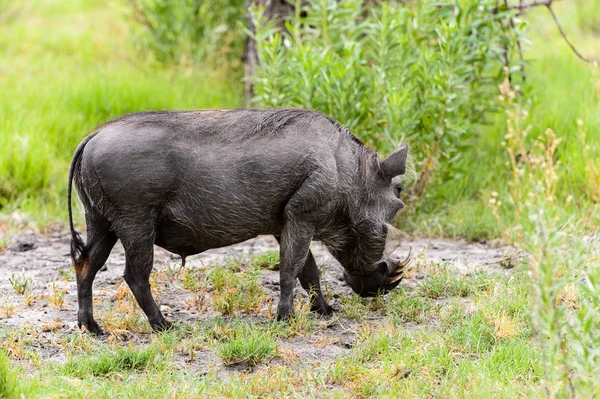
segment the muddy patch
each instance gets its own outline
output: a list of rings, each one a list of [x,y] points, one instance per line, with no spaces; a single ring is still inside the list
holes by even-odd
[[[70,235],[65,233],[42,234],[27,232],[12,237],[6,250],[0,254],[0,330],[9,331],[20,330],[35,348],[37,360],[42,362],[63,363],[67,358],[65,350],[81,332],[77,327],[77,306],[76,285],[69,257]],[[426,272],[425,266],[437,263],[449,264],[456,273],[470,273],[477,271],[508,273],[516,256],[513,248],[487,243],[473,243],[440,239],[417,239],[406,243],[398,251],[406,253],[411,245],[413,249],[413,268],[401,284],[408,291],[416,289]],[[180,258],[157,247],[155,253],[155,284],[159,285],[158,301],[167,318],[183,325],[226,318],[211,303],[211,286],[200,288],[201,294],[181,283]],[[318,318],[319,330],[305,335],[301,334],[280,340],[278,355],[257,367],[284,362],[288,359],[300,359],[307,362],[332,360],[344,355],[354,344],[355,333],[363,322],[373,322],[382,316],[376,313],[364,315],[364,320],[347,319],[338,311],[334,317],[327,319]],[[125,257],[123,249],[118,243],[107,262],[105,271],[99,272],[94,282],[95,314],[97,320],[102,324],[105,318],[120,318],[124,311],[123,306],[135,306],[123,280]],[[277,241],[269,236],[262,236],[234,246],[211,250],[187,259],[186,270],[207,270],[218,267],[245,267],[253,256],[278,249]],[[341,301],[354,295],[343,281],[343,269],[319,243],[313,243],[312,252],[324,272],[323,281],[328,299],[335,310],[339,310]],[[236,367],[226,367],[217,355],[206,346],[200,345],[175,354],[173,359],[177,367],[186,368],[200,375],[210,370],[218,370],[220,375],[236,371]],[[261,270],[258,279],[266,297],[260,308],[250,312],[235,312],[232,318],[256,322],[268,322],[272,319],[279,291],[279,278],[277,270]],[[152,335],[145,317],[140,314],[137,331],[119,331],[118,338],[135,346],[147,343]],[[306,298],[306,294],[298,284],[295,298]],[[26,285],[23,295],[16,292],[21,285]]]

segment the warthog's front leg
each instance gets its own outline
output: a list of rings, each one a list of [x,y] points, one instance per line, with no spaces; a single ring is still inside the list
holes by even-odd
[[[309,248],[312,237],[308,229],[297,224],[288,221],[284,227],[280,239],[280,296],[277,317],[280,321],[288,318],[292,312],[293,308],[293,294],[297,279],[303,268],[310,253]]]
[[[333,309],[327,302],[322,293],[320,282],[320,271],[316,263],[311,251],[309,251],[306,261],[301,271],[298,276],[298,278],[304,290],[309,294],[311,310],[320,314],[326,315],[330,315],[333,313]],[[277,240],[281,246],[281,237],[276,236]]]
[[[320,282],[320,271],[311,252],[310,251],[303,269],[298,277],[302,287],[306,290],[309,295],[311,307],[311,310],[320,314],[326,315],[330,315],[333,313],[333,309],[327,302],[322,293]]]

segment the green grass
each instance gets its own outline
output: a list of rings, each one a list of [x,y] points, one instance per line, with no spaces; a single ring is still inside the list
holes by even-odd
[[[137,60],[133,45],[128,40],[128,28],[119,8],[106,1],[95,2],[87,0],[46,2],[39,0],[17,6],[24,8],[14,23],[0,24],[0,84],[3,94],[0,98],[0,173],[0,212],[20,210],[27,220],[43,225],[66,217],[65,197],[68,167],[73,152],[80,140],[93,130],[95,125],[125,113],[151,109],[177,109],[235,107],[241,104],[241,89],[230,83],[231,76],[207,69],[155,68]]]
[[[397,324],[408,323],[423,323],[435,316],[436,306],[429,301],[428,298],[420,298],[416,296],[409,296],[404,288],[390,292],[389,305],[385,308],[393,322]]]
[[[153,367],[156,354],[152,349],[136,350],[118,348],[114,350],[107,350],[93,357],[87,356],[83,356],[70,359],[62,368],[60,371],[66,375],[78,378],[81,378],[89,375],[104,377],[112,374],[121,373],[127,371],[145,371]]]
[[[247,313],[255,311],[262,305],[264,298],[264,291],[259,281],[259,274],[257,268],[251,268],[247,270],[239,270],[239,264],[235,261],[229,261],[226,267],[219,266],[213,267],[209,273],[207,278],[214,290],[212,296],[214,304],[219,311],[225,315],[230,316],[241,310]]]
[[[211,296],[215,310],[228,316],[209,314],[208,318],[163,334],[150,334],[146,319],[134,312],[125,319],[122,311],[98,312],[104,322],[136,332],[132,341],[103,341],[76,332],[40,333],[38,326],[0,330],[0,397],[162,398],[167,397],[307,397],[318,391],[325,397],[475,397],[488,398],[545,397],[541,337],[534,329],[530,298],[531,277],[516,268],[506,276],[481,273],[460,275],[444,264],[429,268],[418,289],[392,291],[388,296],[366,299],[349,294],[332,300],[338,311],[333,319],[320,319],[309,313],[307,301],[297,300],[294,317],[286,323],[273,322],[266,313],[254,312],[264,298],[255,270],[277,268],[278,258],[274,251],[249,260],[249,265],[232,263],[212,269],[170,269],[166,272],[169,282],[178,279],[187,291]],[[17,210],[21,223],[42,226],[65,219],[66,177],[70,158],[78,142],[98,123],[127,112],[144,110],[241,106],[241,86],[237,77],[219,71],[149,66],[136,55],[119,7],[107,0],[35,0],[27,4],[0,2],[0,221],[17,219],[5,216]],[[533,138],[551,127],[564,140],[556,156],[566,170],[557,186],[558,203],[588,232],[598,231],[600,212],[594,200],[586,161],[580,156],[586,145],[577,138],[577,120],[581,118],[587,131],[588,160],[600,159],[600,95],[600,79],[566,47],[544,9],[531,14],[533,47],[528,51],[527,81],[520,83],[531,102],[529,120]],[[506,202],[510,177],[505,150],[500,145],[506,133],[505,115],[499,114],[480,127],[473,150],[454,160],[453,172],[435,178],[413,212],[404,213],[397,221],[412,233],[477,239],[497,237],[505,233],[491,213],[489,199],[493,191]],[[599,2],[556,3],[557,13],[572,40],[584,54],[600,59],[600,40],[593,32],[598,28]],[[316,360],[294,356],[294,343],[304,340],[318,348],[337,327],[352,344],[342,357]],[[219,369],[202,366],[200,359],[209,350],[225,363],[255,366],[252,372],[231,372],[225,382]],[[69,360],[60,366],[47,363],[38,348],[46,344]],[[507,226],[514,226],[512,211],[505,209],[501,215]],[[19,291],[25,283],[14,280]]]
[[[207,337],[208,344],[222,360],[224,364],[230,366],[241,365],[253,367],[260,363],[273,358],[277,355],[277,350],[279,345],[278,336],[285,336],[281,328],[272,323],[256,323],[237,320],[226,321],[222,320],[217,320],[208,324],[204,328],[204,332]]]
[[[381,295],[374,298],[363,298],[353,295],[340,298],[340,311],[343,316],[350,319],[354,319],[360,321],[364,321],[365,317],[366,317],[382,310],[384,306]]]
[[[234,365],[244,363],[250,366],[254,366],[265,360],[272,358],[276,355],[277,346],[274,335],[268,331],[264,331],[249,324],[239,324],[235,329],[231,337],[218,344],[216,350],[225,365]]]
[[[194,269],[196,268],[184,268],[181,273],[181,282],[183,287],[188,290],[195,292],[200,292],[206,289],[206,271],[202,268]]]
[[[472,294],[485,290],[492,282],[491,276],[482,273],[476,272],[472,274],[462,276],[446,264],[442,263],[431,267],[423,283],[419,288],[420,294],[428,298],[435,299],[457,296],[466,297]]]
[[[453,265],[432,263],[423,261],[421,272],[426,276],[418,288],[399,288],[384,296],[363,298],[350,294],[336,298],[334,304],[340,310],[331,318],[322,318],[310,313],[308,299],[296,299],[294,318],[286,322],[277,321],[263,313],[251,314],[236,313],[233,317],[220,315],[216,304],[197,320],[178,323],[175,329],[162,333],[138,333],[124,338],[119,335],[103,340],[75,331],[40,334],[35,326],[3,330],[0,337],[9,356],[4,359],[4,370],[18,370],[2,374],[13,392],[28,392],[26,397],[123,398],[136,396],[193,398],[198,396],[239,398],[284,396],[297,398],[318,395],[326,397],[504,397],[544,397],[540,350],[532,329],[529,308],[529,276],[518,268],[505,275],[480,273],[465,275],[452,271]],[[201,288],[205,294],[219,296],[230,280],[242,279],[247,287],[245,271],[254,260],[226,260],[222,266],[213,265],[200,271],[209,284]],[[32,357],[41,344],[68,360],[62,364],[44,361],[44,353]],[[164,285],[157,279],[156,290],[171,291],[179,287],[190,293],[197,293],[196,286],[179,286],[176,280]],[[319,354],[328,347],[335,355],[329,358]],[[218,269],[222,274],[220,278],[210,277]],[[185,281],[185,273],[178,273],[179,281]],[[431,280],[439,281],[433,290]],[[100,315],[106,326],[108,319]]]
[[[13,398],[17,398],[25,394],[22,391],[22,387],[19,381],[18,375],[13,368],[8,357],[4,351],[0,351],[0,398],[5,398],[9,399]]]
[[[9,279],[9,281],[14,290],[19,294],[22,295],[29,289],[31,289],[33,282],[32,278],[28,276],[23,273],[19,275],[13,273]]]
[[[275,271],[279,270],[279,250],[274,250],[272,251],[268,251],[253,257],[250,262],[250,265],[255,268],[271,270]]]

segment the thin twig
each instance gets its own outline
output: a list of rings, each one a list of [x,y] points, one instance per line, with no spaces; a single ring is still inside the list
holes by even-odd
[[[547,7],[552,5],[553,0],[536,0],[527,3],[523,3],[521,0],[519,4],[516,4],[508,6],[507,5],[507,10],[514,9],[527,9],[538,6],[547,6]],[[498,10],[492,10],[495,12]]]
[[[521,67],[522,79],[524,83],[526,80],[525,68],[525,64],[522,47],[521,42],[517,34],[515,33],[517,37],[517,42],[520,60],[521,64],[520,69]],[[523,0],[519,0],[519,5],[523,5]],[[511,17],[511,24],[513,20]]]
[[[545,7],[547,7],[553,18],[562,36],[567,43],[576,55],[582,60],[589,63],[597,63],[597,61],[586,57],[581,54],[568,39],[565,32],[563,30],[550,4],[549,4]]]
[[[143,8],[137,1],[133,0],[128,0],[129,5],[133,9],[134,13],[133,14],[133,18],[139,23],[147,27],[152,33],[152,34],[156,35],[156,28],[149,19],[147,13],[143,9]]]
[[[510,60],[508,54],[508,45],[503,43],[502,48],[502,53],[504,60],[504,65],[507,71],[510,71]],[[503,32],[506,32],[506,27],[503,21],[501,19],[499,22]],[[496,0],[496,6],[493,10],[494,15],[498,10],[499,8],[499,0]],[[509,72],[508,74],[508,78],[510,82],[511,81],[511,77]]]
[[[509,23],[512,30],[515,35],[516,39],[516,41],[519,53],[520,63],[520,68],[523,82],[524,81],[526,80],[523,53],[520,39],[519,39],[518,35],[515,30],[515,26],[514,21],[512,16],[510,16],[509,19]],[[504,0],[504,2],[506,9],[509,9],[508,0]],[[522,5],[522,0],[520,0],[520,5]]]

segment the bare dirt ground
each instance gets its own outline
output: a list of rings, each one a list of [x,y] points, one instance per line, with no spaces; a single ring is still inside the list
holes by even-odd
[[[13,330],[29,327],[37,332],[37,351],[43,362],[63,363],[66,359],[64,352],[56,342],[73,334],[80,334],[76,320],[77,308],[76,285],[69,258],[70,234],[65,232],[46,235],[32,232],[23,232],[11,238],[6,250],[0,254],[0,318],[0,329]],[[417,262],[426,263],[447,261],[460,273],[469,273],[476,270],[483,270],[508,273],[500,264],[509,255],[514,254],[514,249],[491,243],[473,243],[440,239],[416,239],[405,243],[399,251],[406,252],[411,245]],[[320,337],[293,337],[281,343],[280,350],[293,349],[295,356],[309,360],[330,360],[343,355],[352,346],[354,331],[359,321],[342,318],[339,313],[324,324],[325,329]],[[115,303],[114,296],[123,280],[125,260],[123,249],[118,243],[107,262],[107,270],[99,272],[94,283],[95,317],[102,325],[102,318]],[[161,289],[159,303],[167,318],[181,324],[219,317],[220,313],[210,306],[204,309],[187,305],[193,294],[178,284],[170,284]],[[225,263],[230,258],[244,259],[279,247],[273,237],[263,236],[234,246],[213,250],[188,258],[186,268],[196,268]],[[323,282],[330,302],[335,309],[339,309],[341,297],[354,295],[342,280],[342,268],[319,243],[313,243],[312,249],[318,264],[324,266]],[[205,347],[197,352],[194,366],[181,359],[181,367],[190,367],[201,373],[210,368],[216,368],[226,373],[233,369],[224,366],[218,356]],[[32,279],[33,302],[25,307],[25,296],[16,294],[9,280],[11,276],[24,274]],[[276,304],[279,290],[278,271],[262,270],[260,280],[267,296]],[[158,271],[173,269],[180,263],[179,257],[156,247],[154,268]],[[409,290],[414,289],[422,277],[418,269],[400,284]],[[54,289],[64,293],[64,304],[61,309],[53,306],[48,298]],[[129,333],[127,339],[135,344],[147,342],[148,333]],[[249,320],[258,316],[241,314],[234,317]],[[296,297],[307,296],[297,284]]]

